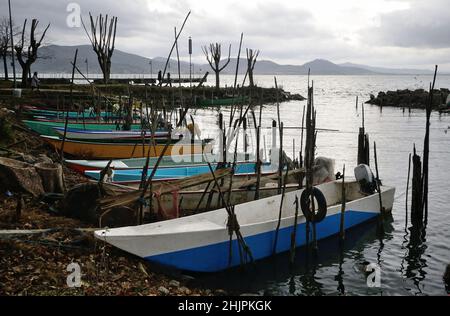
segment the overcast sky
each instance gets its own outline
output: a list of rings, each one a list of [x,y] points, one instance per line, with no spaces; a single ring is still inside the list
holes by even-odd
[[[349,62],[379,66],[433,69],[433,64],[439,64],[442,70],[450,71],[450,13],[447,0],[314,0],[310,1],[292,0],[131,0],[104,0],[100,1],[86,0],[71,1],[65,0],[11,0],[13,7],[13,17],[17,24],[21,24],[25,18],[38,18],[42,29],[49,21],[51,25],[46,44],[75,45],[89,43],[83,29],[67,27],[67,5],[73,2],[79,4],[84,21],[90,10],[93,14],[105,13],[118,16],[116,48],[128,52],[139,54],[146,57],[167,56],[174,37],[174,27],[180,28],[186,13],[192,12],[180,41],[180,55],[187,56],[187,38],[192,35],[194,43],[194,61],[205,62],[200,46],[212,42],[220,42],[227,46],[230,42],[233,46],[233,55],[237,54],[240,32],[244,33],[244,46],[261,50],[260,59],[269,59],[279,63],[302,64],[313,59],[322,58],[338,63]],[[0,0],[0,14],[7,14],[7,0]]]

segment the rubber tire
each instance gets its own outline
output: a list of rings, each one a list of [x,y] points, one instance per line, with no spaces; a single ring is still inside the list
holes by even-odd
[[[325,218],[327,214],[327,204],[326,199],[322,192],[318,188],[314,187],[312,189],[312,194],[317,201],[317,205],[315,205],[316,211],[317,209],[316,215],[312,213],[309,206],[310,202],[311,189],[305,189],[302,194],[300,200],[301,209],[303,214],[308,221],[314,223],[318,223],[322,222]]]

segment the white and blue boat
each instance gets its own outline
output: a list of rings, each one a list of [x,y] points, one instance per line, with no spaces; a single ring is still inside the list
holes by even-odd
[[[158,181],[175,180],[207,173],[211,172],[207,164],[201,164],[199,165],[171,166],[166,166],[158,168],[153,178],[154,181]],[[130,169],[114,170],[108,180],[105,178],[108,182],[119,184],[135,184],[140,182],[142,178],[142,174],[143,170],[141,169]],[[256,171],[256,164],[253,162],[239,162],[236,164],[234,176],[240,176],[255,175]],[[263,175],[274,174],[278,170],[270,163],[263,163],[261,169],[261,174]],[[87,170],[83,173],[88,177],[95,180],[100,180],[100,170]],[[216,162],[210,166],[214,169],[218,166]],[[149,167],[148,172],[148,176],[150,175],[153,169]]]
[[[95,232],[95,237],[130,253],[155,263],[186,271],[207,272],[216,272],[241,264],[236,234],[233,235],[231,260],[229,264],[229,239],[227,223],[228,215],[225,209],[218,210],[176,219],[139,226],[100,230]],[[304,246],[306,242],[305,230],[307,221],[300,211],[296,222],[294,201],[302,196],[303,189],[286,193],[282,208],[282,214],[276,247],[275,242],[280,205],[282,197],[278,195],[241,204],[235,206],[235,213],[240,226],[240,231],[255,260],[259,260],[273,255],[273,249],[277,253],[289,251],[291,243],[291,235],[297,222],[296,247]],[[344,226],[348,229],[376,218],[380,213],[379,193],[368,194],[362,193],[358,181],[345,182],[346,202]],[[317,238],[319,240],[338,234],[340,230],[342,181],[334,181],[316,186],[322,193],[326,200],[326,215],[321,222],[316,224]],[[381,198],[384,211],[389,212],[392,208],[394,199],[395,187],[381,186]]]

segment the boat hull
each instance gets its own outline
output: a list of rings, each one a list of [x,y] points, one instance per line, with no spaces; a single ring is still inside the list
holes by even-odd
[[[203,165],[181,166],[170,166],[159,168],[156,171],[153,178],[154,181],[158,181],[175,180],[202,174],[209,173],[210,171],[208,164],[201,164]],[[129,169],[127,170],[115,170],[111,180],[112,183],[121,184],[123,185],[141,183],[143,169]],[[247,162],[236,163],[236,168],[234,174],[237,176],[255,176],[256,172],[256,167],[255,163]],[[269,164],[263,164],[261,173],[263,176],[275,174],[277,170]],[[101,171],[95,170],[93,171],[85,171],[86,176],[95,180],[100,180],[101,176]],[[147,173],[149,176],[152,172],[153,168],[150,167]],[[218,165],[214,163],[210,166],[215,169]]]
[[[103,170],[108,164],[110,160],[65,160],[66,164],[72,169],[85,176],[85,171]],[[193,155],[177,156],[179,157],[168,156],[163,158],[159,166],[161,167],[168,166],[181,166],[201,164],[205,164],[206,162],[202,155],[198,155],[191,156]],[[146,158],[133,158],[135,159],[114,160],[111,162],[110,167],[114,167],[115,170],[141,169],[145,166],[146,162]],[[152,168],[156,163],[158,159],[157,157],[154,157],[149,160],[149,167]]]
[[[24,120],[23,123],[30,129],[41,135],[52,136],[59,136],[58,132],[53,127],[65,128],[65,122],[43,121],[38,121]],[[116,124],[100,123],[68,123],[68,129],[76,129],[95,130],[99,131],[112,130],[116,130]],[[132,130],[138,130],[141,128],[141,124],[134,124],[131,126]]]
[[[64,144],[64,153],[80,158],[91,159],[117,159],[140,158],[145,158],[150,150],[150,157],[159,157],[163,151],[165,144],[158,144],[155,146],[147,144],[143,145],[138,143],[134,144],[120,143],[100,143],[66,140]],[[199,143],[193,145],[189,144],[177,143],[169,146],[164,155],[164,156],[190,154],[202,154],[202,152],[208,153],[212,150],[209,144],[203,145]],[[51,145],[58,151],[61,149],[62,141],[60,138],[42,136],[43,139]]]
[[[241,261],[236,236],[233,236],[231,261],[229,255],[229,238],[227,226],[227,214],[225,208],[219,210],[196,215],[153,224],[99,231],[95,232],[95,236],[119,248],[156,263],[182,270],[201,272],[215,272],[240,265]],[[240,231],[250,249],[255,260],[266,258],[275,254],[289,251],[291,243],[291,237],[295,224],[295,207],[293,206],[296,196],[300,197],[302,190],[286,193],[284,200],[282,218],[275,248],[276,229],[278,224],[278,212],[281,201],[280,195],[236,205],[235,212],[240,224]],[[317,225],[317,239],[320,240],[339,233],[340,227],[341,206],[338,199],[341,192],[338,182],[332,182],[318,186],[330,202],[325,219]],[[344,227],[348,229],[376,218],[380,213],[379,197],[377,193],[349,201],[346,205]],[[296,247],[303,246],[306,242],[306,221],[300,210],[297,222]],[[392,209],[394,198],[395,188],[387,187],[382,187],[382,205],[387,210]],[[357,186],[353,185],[355,189],[350,194],[357,196]]]

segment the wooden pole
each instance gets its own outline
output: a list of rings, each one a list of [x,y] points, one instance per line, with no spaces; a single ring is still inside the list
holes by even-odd
[[[411,165],[411,152],[409,155],[408,172],[407,181],[406,192],[405,207],[406,211],[405,216],[405,230],[407,229],[408,221],[408,201],[410,177]]]
[[[413,226],[421,226],[423,222],[423,206],[422,202],[423,196],[423,190],[422,167],[421,158],[417,155],[415,146],[414,144],[413,153],[413,157],[412,161],[413,165],[412,190],[411,213],[411,222]]]
[[[163,73],[162,74],[162,78],[166,77],[165,76],[168,65],[173,51],[177,43],[178,39],[181,34],[188,19],[191,13],[191,11],[189,11],[183,22],[182,26],[179,33],[176,35],[175,40],[170,51],[167,59],[166,62]],[[162,82],[159,82],[160,86],[162,86]]]
[[[384,215],[385,211],[382,204],[382,195],[380,181],[377,156],[377,151],[376,142],[374,142],[374,156],[376,172],[376,176],[377,188],[379,199],[379,205],[380,209],[379,224],[380,233],[384,233],[384,228],[383,223]]]
[[[260,138],[261,128],[259,125],[256,130],[256,169],[257,177],[255,195],[255,200],[259,200],[260,196],[260,188],[261,170],[261,166],[260,147]]]
[[[346,197],[345,178],[345,163],[343,167],[342,182],[342,186],[341,203],[341,207],[340,226],[340,232],[339,237],[340,235],[340,240],[342,243],[345,239],[345,217],[346,201]]]
[[[76,49],[73,63],[70,90],[70,91],[71,106],[73,110],[73,91],[74,79],[76,63],[77,61],[78,49]],[[69,110],[67,110],[66,115],[66,116],[63,139],[61,144],[60,153],[61,161],[65,160],[64,159],[64,148],[66,137],[68,124],[69,114]]]
[[[436,65],[432,84],[430,88],[429,100],[428,105],[426,109],[426,131],[424,143],[423,162],[422,178],[423,180],[423,198],[422,202],[423,204],[422,209],[423,207],[425,217],[424,220],[426,224],[428,220],[428,196],[429,162],[429,156],[430,134],[430,120],[433,104],[433,98],[438,66]]]
[[[290,257],[290,264],[293,265],[295,261],[296,238],[297,232],[298,221],[299,207],[299,201],[298,196],[296,196],[294,204],[295,204],[295,211],[294,224],[293,233],[291,234],[291,238]]]
[[[278,166],[278,173],[279,177],[278,182],[278,194],[282,193],[281,192],[281,189],[283,184],[282,179],[282,173],[284,165],[283,152],[283,122],[281,122],[279,135],[280,139],[279,153]]]

